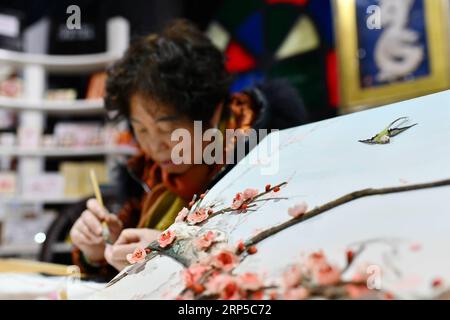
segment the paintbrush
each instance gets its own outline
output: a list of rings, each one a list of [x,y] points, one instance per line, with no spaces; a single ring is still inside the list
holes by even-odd
[[[92,168],[90,171],[90,177],[91,181],[97,201],[103,210],[104,207],[102,198],[95,172]],[[102,236],[106,243],[110,244],[112,243],[110,239],[110,233],[106,220],[102,220]]]

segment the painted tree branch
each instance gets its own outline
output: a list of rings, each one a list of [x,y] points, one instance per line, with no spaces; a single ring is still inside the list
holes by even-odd
[[[450,179],[433,182],[396,187],[382,188],[370,188],[352,192],[311,210],[300,216],[291,219],[277,226],[268,229],[251,238],[244,243],[240,242],[237,246],[235,253],[223,251],[207,260],[191,266],[189,259],[177,253],[176,249],[170,248],[160,248],[166,246],[166,238],[152,243],[147,247],[154,252],[158,252],[175,260],[188,269],[184,271],[186,276],[186,286],[181,293],[181,297],[185,294],[190,298],[204,299],[242,296],[252,298],[254,294],[262,295],[264,290],[269,289],[265,286],[258,286],[259,276],[254,274],[248,273],[240,275],[233,275],[232,272],[236,266],[236,261],[242,262],[248,255],[256,253],[254,245],[288,228],[346,203],[368,196],[397,193],[446,186],[450,186]],[[301,299],[316,296],[328,298],[351,297],[358,293],[359,287],[365,287],[366,281],[342,281],[342,275],[349,270],[355,260],[366,247],[363,243],[356,251],[351,250],[347,251],[347,264],[341,271],[327,264],[321,265],[319,269],[313,267],[311,282],[300,280],[304,277],[294,274],[294,278],[299,277],[292,285],[292,277],[288,280],[290,284],[284,294],[291,298],[296,297]],[[250,195],[236,205],[233,199],[234,208],[241,209],[242,203],[246,203],[245,209],[263,195],[273,191],[277,192],[284,183],[272,188],[266,186],[266,191],[256,196],[251,195],[255,189],[250,189]],[[313,263],[327,263],[322,261],[323,257],[315,254]],[[230,211],[236,211],[229,207],[215,212],[216,215]],[[227,291],[223,291],[221,287],[217,287],[217,283],[227,286]],[[204,194],[193,209],[199,208],[204,196]],[[250,286],[239,286],[245,281],[249,282]],[[240,192],[234,199],[239,200],[238,196]],[[174,239],[173,235],[167,239]],[[386,292],[386,296],[393,297]],[[273,200],[272,197],[264,200]],[[214,274],[214,278],[208,278]],[[274,292],[276,298],[278,293]]]
[[[300,217],[291,219],[277,226],[268,229],[251,238],[245,242],[246,247],[252,246],[260,242],[273,235],[301,222],[305,221],[334,208],[347,203],[364,197],[404,192],[439,187],[450,185],[450,179],[437,181],[428,183],[416,184],[398,187],[378,188],[369,188],[352,192],[325,204],[315,208],[301,216]]]
[[[437,181],[428,183],[416,184],[398,187],[380,188],[369,188],[352,192],[311,210],[300,217],[291,219],[279,225],[263,231],[245,242],[245,247],[248,248],[290,227],[314,217],[346,203],[365,197],[377,195],[389,194],[439,187],[450,185],[450,179]],[[154,252],[158,252],[162,255],[170,257],[185,267],[189,267],[189,261],[181,255],[177,254],[171,250],[160,247],[157,241],[153,241],[147,248],[151,249]],[[266,194],[273,191],[274,188],[282,186],[287,183],[282,183],[262,193],[253,199],[253,201]],[[227,212],[234,211],[232,208],[226,208],[218,211],[208,218]]]
[[[265,195],[270,193],[277,189],[278,189],[287,184],[287,182],[283,182],[270,188],[267,190],[259,194],[249,201],[249,203],[259,202],[261,201],[280,200],[287,199],[285,198],[274,198],[258,199]],[[211,214],[205,221],[198,225],[202,225],[204,224],[209,220],[214,217],[228,212],[239,211],[230,207],[227,207]]]
[[[153,252],[158,252],[162,255],[169,257],[173,259],[185,267],[189,267],[189,260],[181,255],[174,252],[171,247],[165,248],[161,248],[157,240],[155,240],[146,247]],[[273,198],[265,199],[261,197],[274,191],[278,189],[288,183],[284,182],[279,184],[272,187],[268,188],[264,191],[248,201],[248,203],[252,203],[258,201],[280,200],[285,198]],[[228,212],[239,211],[230,207],[226,207],[210,214],[207,219],[202,222],[197,224],[199,226],[203,225],[209,220],[214,217]],[[192,201],[193,203],[190,211],[194,211],[201,207],[204,197],[204,195],[209,191],[207,191],[197,200],[197,195],[194,195]],[[253,205],[246,207],[249,208],[253,207]]]
[[[190,264],[188,259],[185,258],[181,255],[177,254],[171,250],[169,249],[161,248],[158,243],[157,241],[154,241],[148,245],[147,248],[151,250],[153,252],[157,252],[160,254],[171,258],[182,265],[187,268]]]
[[[287,184],[287,182],[283,182],[270,188],[264,192],[261,193],[254,197],[253,200],[254,201],[263,196],[270,193],[275,190],[280,188]]]

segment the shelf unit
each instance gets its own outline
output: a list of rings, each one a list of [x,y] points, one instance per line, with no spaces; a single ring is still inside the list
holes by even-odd
[[[73,101],[55,101],[47,100],[37,101],[20,98],[16,98],[0,97],[0,108],[3,109],[19,111],[35,111],[44,112],[50,115],[66,114],[83,115],[87,115],[104,114],[105,112],[103,100],[85,100],[81,99]]]
[[[116,51],[96,54],[74,55],[52,55],[34,54],[18,52],[14,52],[7,50],[0,49],[0,64],[6,64],[17,67],[26,67],[30,65],[38,65],[44,68],[45,70],[54,74],[82,74],[97,70],[103,69],[115,61],[120,57],[121,53]]]
[[[19,197],[15,196],[9,196],[1,199],[0,202],[4,203],[8,205],[23,204],[73,204],[78,202],[82,200],[84,198],[82,197],[66,197],[54,198],[50,197],[46,198],[36,198],[20,196]]]
[[[52,147],[54,148],[43,147],[38,149],[16,148],[4,148],[0,147],[0,156],[31,157],[29,158],[38,157],[49,157],[53,158],[68,157],[80,157],[105,156],[123,155],[128,156],[132,155],[136,153],[136,148],[125,146],[112,147],[90,146],[88,147],[73,147],[69,148],[61,147]]]
[[[4,245],[0,246],[0,257],[7,257],[19,255],[29,257],[35,257],[39,254],[40,248],[40,244],[24,244]],[[71,244],[67,243],[56,243],[52,248],[55,253],[70,253],[72,248]]]
[[[107,51],[103,53],[76,55],[52,55],[16,52],[0,49],[0,63],[21,68],[23,72],[23,97],[17,99],[4,97],[0,97],[0,109],[12,110],[18,113],[19,128],[31,128],[43,136],[46,116],[62,114],[67,115],[103,115],[105,111],[102,100],[49,101],[44,99],[46,74],[84,74],[102,70],[121,57],[128,46],[129,40],[129,26],[127,20],[120,17],[109,19],[107,26]],[[17,176],[19,190],[22,177],[43,173],[46,158],[83,157],[104,156],[110,177],[115,160],[119,156],[128,156],[135,153],[135,148],[120,146],[96,146],[94,147],[72,148],[55,148],[43,147],[28,149],[18,147],[4,148],[0,147],[0,157],[18,157]],[[43,204],[69,205],[81,199],[72,197],[38,199],[20,195],[0,198],[0,211],[8,205],[32,204],[45,205]],[[37,243],[28,245],[0,245],[0,256],[18,254],[27,256],[36,254],[41,246]],[[68,250],[68,244],[56,244],[55,251]]]

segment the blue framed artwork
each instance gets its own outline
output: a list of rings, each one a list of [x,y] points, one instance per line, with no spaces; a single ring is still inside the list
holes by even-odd
[[[341,94],[341,104],[344,110],[350,111],[357,107],[361,108],[373,106],[410,98],[449,88],[448,49],[448,1],[441,0],[335,0],[334,5],[336,21],[337,46],[339,55]]]

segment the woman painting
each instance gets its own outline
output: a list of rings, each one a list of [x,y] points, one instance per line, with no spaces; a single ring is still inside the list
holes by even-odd
[[[157,238],[160,232],[172,224],[177,214],[192,198],[194,194],[199,194],[211,187],[230,166],[218,163],[209,165],[204,163],[194,164],[192,160],[176,165],[171,156],[173,148],[178,142],[171,139],[172,131],[182,128],[194,135],[194,121],[201,121],[203,130],[210,128],[244,130],[252,128],[281,129],[305,123],[306,117],[301,101],[295,90],[281,81],[268,82],[240,93],[229,94],[230,77],[225,68],[223,55],[202,32],[185,20],[177,20],[171,24],[160,34],[148,36],[132,44],[122,59],[115,64],[108,72],[105,103],[108,110],[116,113],[116,117],[125,117],[130,122],[141,153],[128,161],[128,166],[131,176],[139,178],[140,192],[132,192],[123,208],[117,215],[109,213],[93,199],[88,200],[86,209],[72,227],[71,238],[76,247],[72,255],[85,272],[108,272],[112,266],[121,271],[128,263],[125,257],[137,247],[143,247]],[[106,244],[102,236],[102,221],[107,221],[113,245]]]

